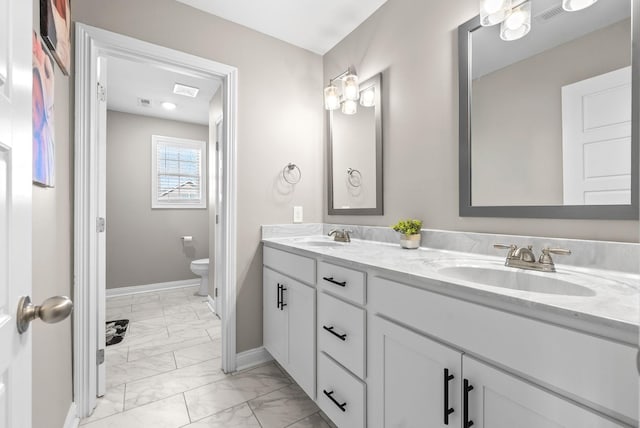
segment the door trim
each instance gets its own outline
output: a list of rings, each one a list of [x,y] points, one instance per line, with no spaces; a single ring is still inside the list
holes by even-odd
[[[186,70],[203,77],[216,77],[222,79],[224,121],[223,132],[227,149],[223,160],[226,174],[223,186],[227,202],[221,215],[221,227],[224,239],[222,257],[216,257],[216,269],[221,269],[225,286],[221,289],[222,307],[222,370],[228,373],[236,371],[236,303],[237,171],[237,130],[238,70],[234,67],[76,22],[75,140],[74,243],[74,298],[76,305],[74,321],[74,391],[79,417],[87,417],[96,406],[97,378],[96,360],[98,321],[98,287],[96,219],[98,215],[98,180],[97,99],[95,89],[97,85],[97,64],[99,56],[119,56],[159,64],[165,68]]]

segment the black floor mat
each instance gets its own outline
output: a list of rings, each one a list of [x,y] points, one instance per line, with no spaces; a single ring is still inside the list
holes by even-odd
[[[129,322],[130,321],[125,319],[121,320],[110,321],[106,322],[106,346],[117,344],[123,340],[127,330]]]

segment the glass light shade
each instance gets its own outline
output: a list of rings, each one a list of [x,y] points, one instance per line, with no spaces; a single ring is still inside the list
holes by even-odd
[[[354,100],[344,100],[342,104],[342,113],[349,115],[352,115],[357,113],[357,109],[358,103]]]
[[[337,89],[334,85],[328,85],[324,90],[324,95],[325,109],[330,110],[337,110],[340,106],[340,96]]]
[[[563,0],[562,5],[563,9],[570,12],[581,10],[586,8],[596,3],[598,0]]]
[[[350,73],[343,78],[343,92],[345,100],[358,100],[359,96],[359,88],[358,77],[354,74]]]
[[[511,9],[512,4],[512,0],[480,0],[480,22],[482,26],[492,26],[500,23],[507,17],[508,13]]]
[[[531,1],[522,4],[511,11],[501,25],[500,34],[501,39],[507,41],[513,41],[521,38],[528,34],[531,28]]]
[[[361,92],[360,97],[360,104],[365,107],[371,107],[375,106],[375,89],[374,87],[370,87]]]

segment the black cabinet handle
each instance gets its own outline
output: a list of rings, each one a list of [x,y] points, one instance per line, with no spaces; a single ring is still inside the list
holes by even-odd
[[[281,301],[281,290],[282,286],[279,282],[277,285],[277,308],[280,309]]]
[[[323,277],[324,280],[331,283],[342,287],[346,287],[346,281],[340,282],[333,279],[335,278],[331,277]]]
[[[455,378],[453,374],[449,374],[449,370],[445,368],[444,371],[444,424],[447,425],[449,424],[449,415],[454,413],[454,408],[449,408],[449,382]]]
[[[469,409],[468,411],[469,403],[469,392],[473,390],[474,388],[467,379],[464,379],[464,385],[463,408],[463,428],[469,428],[475,425],[473,421],[469,420]]]
[[[341,404],[333,398],[334,391],[328,392],[325,390],[323,390],[323,393],[339,408],[344,412],[346,412],[346,408],[347,404],[346,402]]]
[[[284,302],[284,292],[288,290],[284,285],[281,285],[281,289],[280,306],[281,311],[284,311],[284,307],[288,305],[285,303]]]
[[[346,341],[347,334],[343,334],[341,335],[335,332],[334,330],[334,326],[329,327],[325,326],[322,328],[332,334],[338,338],[343,341]]]

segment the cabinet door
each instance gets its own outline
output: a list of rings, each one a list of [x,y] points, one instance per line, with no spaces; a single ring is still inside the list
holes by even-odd
[[[281,299],[279,288],[282,284],[283,276],[267,268],[264,268],[263,273],[263,339],[264,345],[274,359],[284,366],[288,363],[288,333],[287,307],[282,307],[279,303]]]
[[[286,369],[302,389],[313,399],[315,398],[316,356],[316,336],[315,332],[316,306],[315,300],[316,296],[315,289],[293,280],[287,278],[284,282],[285,288],[284,296],[285,308],[288,312],[289,334],[288,365]]]
[[[531,384],[521,379],[489,366],[465,355],[463,359],[463,367],[464,377],[473,389],[468,392],[469,420],[473,422],[473,428],[553,428],[568,427],[591,428],[620,428],[625,425],[617,424],[576,404]]]
[[[461,415],[460,395],[461,373],[461,353],[389,321],[375,316],[370,329],[371,346],[369,355],[370,369],[368,427],[382,428],[429,427],[460,427]],[[445,400],[449,409],[453,409],[445,424]],[[445,368],[453,378],[445,383]]]

